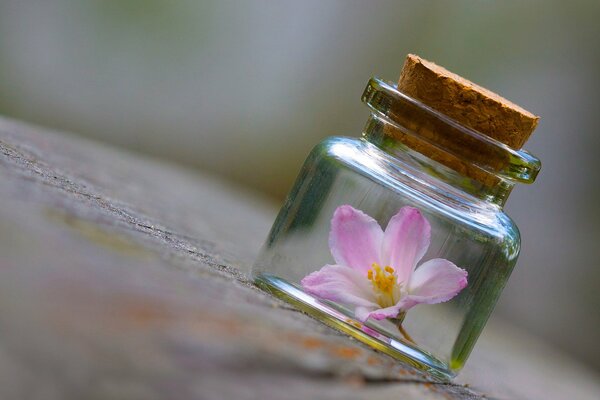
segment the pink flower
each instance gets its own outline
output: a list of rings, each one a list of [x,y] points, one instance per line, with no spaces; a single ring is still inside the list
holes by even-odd
[[[302,279],[301,284],[307,292],[324,299],[344,303],[355,307],[356,318],[363,322],[371,317],[377,320],[388,318],[394,318],[418,304],[433,304],[448,301],[459,293],[467,284],[467,272],[445,259],[432,259],[415,268],[430,246],[430,225],[417,208],[404,207],[389,221],[385,233],[375,220],[366,214],[348,205],[342,205],[335,210],[331,223],[329,246],[336,264],[323,266],[320,270],[312,273]]]

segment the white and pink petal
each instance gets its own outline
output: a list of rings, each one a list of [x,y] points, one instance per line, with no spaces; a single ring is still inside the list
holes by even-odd
[[[326,300],[345,303],[357,307],[362,307],[373,308],[377,307],[376,301],[372,287],[369,281],[359,272],[345,266],[337,265],[326,265],[319,270],[308,275],[301,280],[301,284],[305,291]]]
[[[416,266],[426,252],[430,244],[430,225],[418,209],[406,206],[399,210],[399,212],[390,219],[384,234],[382,249],[382,256],[383,266],[392,266],[396,271],[399,282],[404,282],[408,281]]]
[[[367,318],[372,318],[376,320],[381,320],[389,318],[394,318],[398,316],[404,310],[402,302],[400,302],[392,306],[384,308],[380,308],[373,310],[368,314]]]
[[[380,264],[380,256],[383,237],[383,231],[376,220],[363,212],[348,205],[342,205],[335,210],[331,223],[331,229],[329,239],[329,247],[336,264],[347,266],[355,270],[361,272],[364,277],[374,262]]]
[[[431,304],[441,303],[449,300],[456,296],[459,292],[467,286],[467,271],[458,267],[448,260],[439,258],[427,261],[417,268],[409,280],[407,302]]]
[[[372,311],[373,311],[379,307],[376,303],[373,307],[369,307],[359,306],[355,308],[354,312],[356,319],[357,319],[361,322],[365,322],[370,316]]]

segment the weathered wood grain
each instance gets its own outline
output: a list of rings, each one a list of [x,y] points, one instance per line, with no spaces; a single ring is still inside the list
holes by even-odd
[[[459,383],[469,381],[476,389],[460,384],[440,384],[324,326],[251,286],[246,272],[272,221],[275,209],[265,201],[206,176],[76,138],[0,118],[0,399],[327,399],[394,398],[415,399],[480,399],[487,393],[500,398],[592,398],[599,386],[591,372],[534,340],[500,323],[488,330]]]

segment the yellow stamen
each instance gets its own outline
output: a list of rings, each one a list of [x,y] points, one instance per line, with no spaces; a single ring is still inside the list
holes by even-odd
[[[374,287],[379,305],[383,307],[387,307],[394,304],[399,295],[398,291],[400,288],[397,282],[397,276],[394,269],[390,266],[385,266],[383,270],[380,265],[374,262],[371,269],[367,273],[367,277]]]

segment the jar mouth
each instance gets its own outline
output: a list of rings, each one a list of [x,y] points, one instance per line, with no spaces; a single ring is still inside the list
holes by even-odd
[[[513,182],[532,184],[541,168],[540,160],[525,150],[516,150],[499,141],[466,126],[413,98],[399,91],[395,85],[373,76],[369,81],[362,96],[362,100],[372,111],[375,117],[382,119],[398,133],[394,136],[415,150],[425,154],[434,152],[445,155],[441,158],[454,161],[448,161],[448,165],[451,169],[458,163],[466,163],[472,165],[486,173]]]

